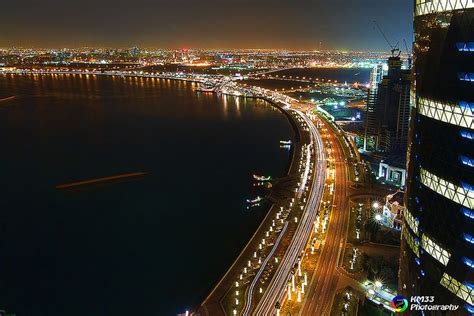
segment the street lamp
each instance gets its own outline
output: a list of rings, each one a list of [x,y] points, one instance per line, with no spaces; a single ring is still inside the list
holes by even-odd
[[[374,281],[376,282],[374,283],[376,288],[380,290],[381,289],[383,285],[382,282],[381,282],[377,280],[378,281]]]
[[[378,213],[375,215],[375,220],[379,222],[382,220],[382,215]]]

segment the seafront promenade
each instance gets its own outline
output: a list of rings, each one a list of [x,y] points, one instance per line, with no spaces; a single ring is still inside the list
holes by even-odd
[[[321,136],[319,119],[313,118],[312,107],[278,92],[258,87],[246,85],[237,80],[228,77],[175,73],[152,73],[128,71],[87,72],[65,71],[30,71],[16,70],[0,74],[25,76],[44,75],[106,76],[156,78],[162,80],[178,80],[215,85],[214,93],[236,97],[263,99],[282,111],[288,118],[295,131],[296,140],[292,145],[293,155],[287,176],[272,183],[272,206],[262,221],[259,227],[229,269],[192,315],[269,315],[276,314],[291,292],[299,302],[304,300],[304,307],[321,312],[328,306],[314,305],[314,293],[321,291],[331,301],[334,270],[338,263],[339,251],[345,240],[344,234],[346,225],[344,201],[346,182],[336,184],[337,208],[330,215],[329,223],[325,223],[330,229],[328,242],[332,245],[323,246],[322,260],[316,271],[324,269],[327,277],[318,281],[318,271],[314,275],[304,274],[304,287],[298,290],[294,286],[296,276],[303,278],[301,265],[314,231],[317,218],[328,222],[328,217],[320,216],[321,206],[325,190],[327,174],[331,169],[326,165],[327,145]],[[337,154],[335,172],[344,179],[345,161],[343,152],[337,144],[333,154]],[[335,130],[329,141],[334,145],[339,142]],[[326,124],[325,130],[330,130],[330,126]],[[306,286],[308,293],[303,292]]]

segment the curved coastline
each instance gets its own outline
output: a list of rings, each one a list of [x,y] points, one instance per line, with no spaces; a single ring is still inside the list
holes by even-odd
[[[292,127],[295,135],[295,142],[293,143],[299,143],[301,140],[301,133],[293,117],[282,107],[276,102],[267,98],[263,97],[242,97],[245,98],[251,98],[260,99],[265,101],[275,107],[282,113],[287,117],[287,119]],[[291,158],[287,165],[286,174],[288,176],[289,176],[293,163],[295,156],[295,146],[291,146],[290,153]]]
[[[234,278],[233,274],[239,271],[234,271],[243,257],[247,256],[249,251],[252,252],[252,245],[258,244],[257,236],[261,235],[264,231],[263,227],[271,218],[275,203],[272,203],[261,220],[260,224],[231,265],[225,272],[223,276],[218,279],[218,281],[198,308],[205,315],[216,315],[212,312],[208,311],[208,303],[213,298],[213,303],[218,303],[221,314],[226,315],[221,302],[229,290]],[[286,177],[290,175],[295,159],[296,147],[301,141],[302,135],[294,117],[282,106],[276,102],[268,98],[259,96],[234,96],[238,98],[247,98],[260,99],[268,103],[278,109],[281,113],[285,115],[293,129],[295,138],[294,145],[290,150],[290,158],[286,170]],[[5,74],[21,76],[28,75],[65,75],[74,76],[78,75],[80,76],[84,75],[116,77],[122,75],[105,73],[90,73],[58,72],[24,72],[20,73],[16,72],[4,73]],[[132,77],[153,78],[165,80],[183,81],[197,83],[202,81],[196,80],[191,80],[187,78],[176,78],[167,76],[151,75],[126,74],[122,77]],[[232,281],[226,280],[231,277]],[[212,298],[216,295],[219,297]]]
[[[258,244],[260,239],[256,237],[264,234],[264,224],[268,224],[270,221],[273,209],[276,203],[272,203],[270,207],[261,221],[260,224],[234,261],[207,296],[203,301],[197,313],[210,316],[215,316],[218,309],[222,315],[227,315],[222,304],[222,301],[230,290],[236,275],[240,272],[234,271],[242,259],[242,258],[252,254],[254,247],[251,245]],[[286,177],[290,176],[295,159],[295,146],[300,144],[302,136],[301,132],[293,116],[276,102],[265,97],[245,96],[238,96],[242,98],[251,98],[264,100],[276,108],[286,116],[295,133],[295,139],[294,146],[291,147],[291,158],[287,166]],[[225,280],[233,275],[232,280]],[[215,306],[217,302],[219,306]]]

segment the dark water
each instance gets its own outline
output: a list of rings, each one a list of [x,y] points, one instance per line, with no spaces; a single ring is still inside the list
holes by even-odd
[[[285,174],[289,153],[279,149],[278,140],[293,138],[293,132],[285,116],[263,101],[249,100],[195,94],[190,83],[154,79],[58,76],[28,77],[0,77],[0,96],[16,95],[16,100],[0,103],[0,308],[19,316],[172,315],[200,302],[230,265],[259,224],[266,209],[246,211],[244,200],[257,194],[251,190],[251,174],[255,172],[277,176]],[[92,187],[73,191],[57,191],[55,185],[76,180],[95,178],[137,171],[149,172],[143,179]]]

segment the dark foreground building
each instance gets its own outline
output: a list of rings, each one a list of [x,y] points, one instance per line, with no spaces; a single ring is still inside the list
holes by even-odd
[[[365,132],[365,150],[367,150],[369,143],[373,143],[371,151],[386,153],[402,151],[406,153],[409,119],[410,101],[411,71],[402,69],[402,60],[398,57],[389,57],[387,62],[388,66],[387,74],[383,75],[382,65],[378,65],[371,71],[371,85],[368,95]]]
[[[474,313],[474,115],[474,0],[416,0],[415,7],[414,83],[413,88],[408,157],[407,208],[404,214],[404,222],[401,255],[399,285],[401,294],[406,296],[419,295],[435,296],[436,304],[459,304],[463,311],[455,314]]]

